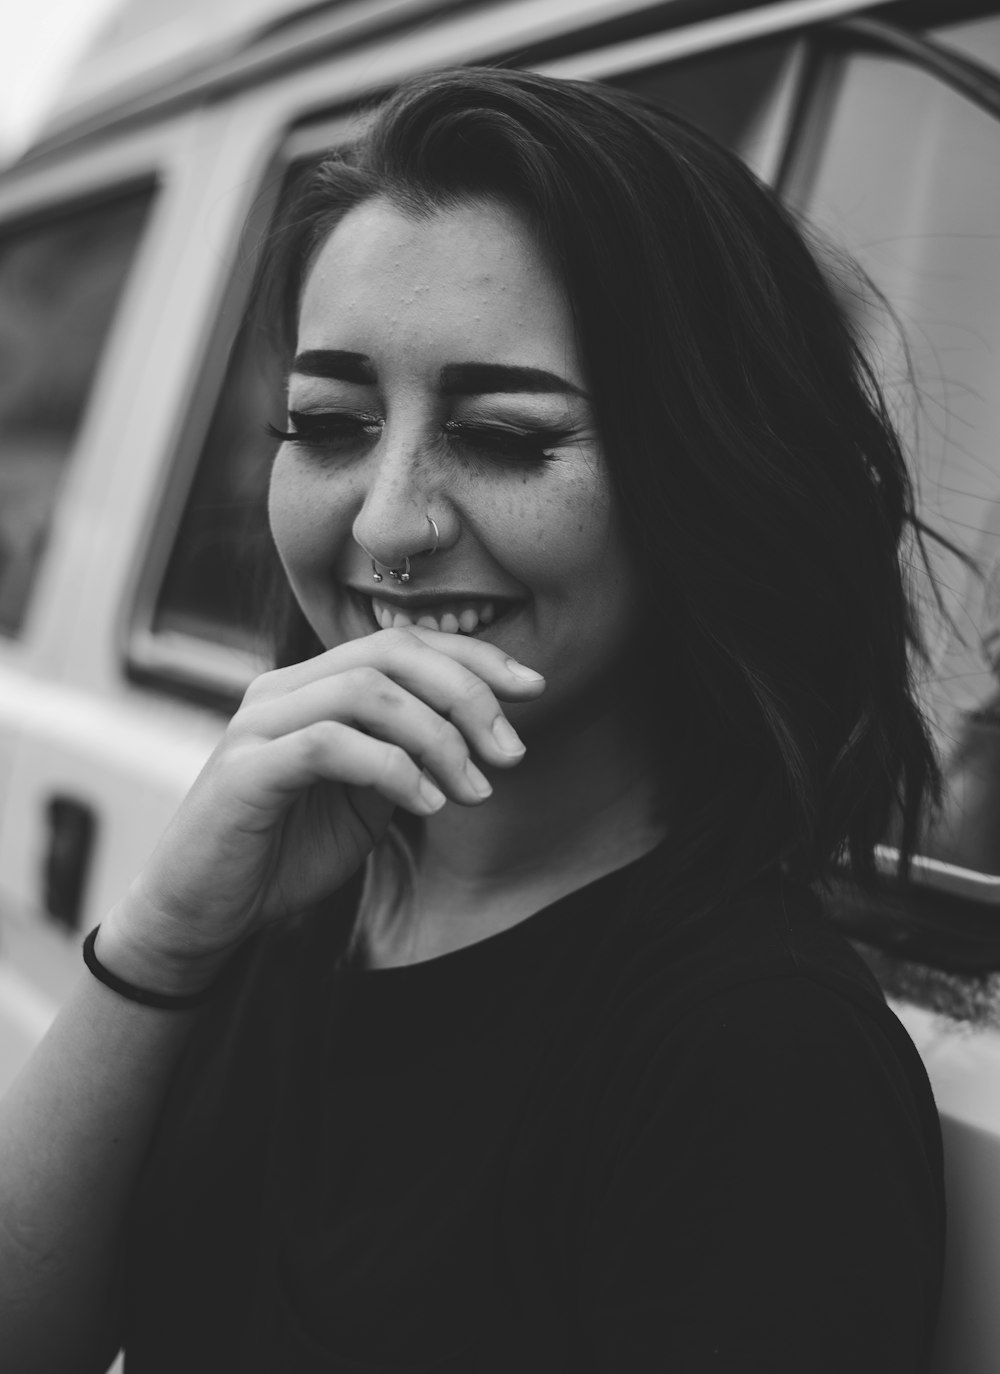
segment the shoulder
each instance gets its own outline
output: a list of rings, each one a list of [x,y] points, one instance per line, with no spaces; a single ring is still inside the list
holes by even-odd
[[[605,1007],[612,1012],[663,1032],[682,1019],[709,1022],[738,1004],[747,1016],[755,1008],[761,1031],[788,1018],[798,1021],[863,1013],[877,1017],[890,1016],[879,985],[863,960],[830,922],[818,897],[810,888],[775,877],[765,879],[726,901],[706,906],[655,881],[631,897],[607,923],[596,951],[603,975]]]
[[[656,1099],[680,1094],[692,1103],[712,1097],[738,1111],[740,1102],[788,1104],[793,1094],[800,1104],[813,1096],[830,1106],[835,1100],[876,1103],[890,1096],[917,1129],[933,1134],[938,1129],[931,1090],[920,1057],[863,960],[830,923],[818,898],[807,887],[768,883],[694,919],[675,917],[668,903],[648,911],[602,951],[602,982],[595,1002],[592,1044],[617,1112],[629,1111],[629,1099],[646,1111]]]
[[[937,1135],[936,1111],[929,1082],[919,1055],[892,1011],[883,1002],[850,996],[824,980],[799,971],[727,984],[687,1008],[677,1020],[646,1040],[647,1082],[694,1107],[696,1103],[710,1104],[714,1114],[736,1119],[748,1113],[769,1132],[829,1134],[835,1122],[838,1135],[852,1118],[856,1130],[865,1130],[878,1120],[904,1135],[914,1132],[932,1141]]]
[[[812,937],[768,944],[781,912],[743,910],[762,940],[756,952],[735,938],[723,957],[691,951],[689,987],[661,949],[646,946],[648,977],[643,986],[634,970],[619,984],[617,1035],[609,1040],[598,1101],[582,1136],[587,1179],[580,1252],[589,1312],[623,1368],[649,1368],[648,1352],[667,1342],[671,1359],[686,1368],[915,1369],[928,1342],[940,1285],[944,1239],[944,1194],[940,1131],[931,1089],[917,1052],[892,1012],[840,950]]]
[[[783,1226],[791,1244],[797,1207],[810,1209],[814,1219],[827,1207],[826,1233],[841,1235],[843,1218],[887,1218],[897,1230],[937,1247],[943,1204],[940,1130],[931,1087],[918,1053],[860,958],[827,922],[819,902],[808,890],[751,893],[675,934],[644,925],[620,963],[593,1048],[603,1059],[588,1148],[597,1194],[606,1199],[669,1189],[673,1215],[693,1197],[692,1231],[704,1220],[706,1187],[725,1200],[725,1215],[753,1217],[755,1228]]]

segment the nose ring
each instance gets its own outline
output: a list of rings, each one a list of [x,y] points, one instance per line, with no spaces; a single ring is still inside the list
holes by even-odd
[[[411,579],[410,560],[408,556],[404,556],[404,565],[403,569],[395,568],[388,568],[389,576],[396,582],[402,584],[409,583]],[[434,546],[427,551],[431,556],[437,551],[439,540],[439,532],[437,524],[429,514],[426,517],[434,532]],[[376,561],[372,558],[372,575],[375,582],[380,584],[383,580],[383,575],[378,570]]]

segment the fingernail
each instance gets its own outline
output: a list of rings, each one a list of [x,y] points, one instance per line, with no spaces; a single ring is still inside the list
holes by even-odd
[[[445,794],[441,791],[428,775],[424,773],[419,779],[418,789],[425,802],[431,810],[437,811],[444,805],[447,799]]]
[[[510,674],[522,680],[533,682],[544,680],[542,675],[511,658],[506,659],[506,665]]]
[[[492,728],[492,732],[499,747],[508,755],[517,755],[525,753],[525,746],[505,716],[501,714],[495,718]]]
[[[485,797],[491,795],[493,790],[491,785],[486,778],[474,763],[469,758],[465,764],[465,774],[471,786],[478,796]]]

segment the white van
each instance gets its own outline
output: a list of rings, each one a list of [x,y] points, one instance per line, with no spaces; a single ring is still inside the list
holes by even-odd
[[[262,424],[280,417],[280,393],[253,329],[241,328],[257,244],[287,186],[344,131],[353,109],[415,71],[462,63],[501,63],[614,83],[664,101],[734,147],[831,245],[851,251],[886,295],[907,335],[921,403],[914,407],[893,326],[884,318],[865,318],[918,466],[923,517],[978,560],[986,576],[931,548],[952,621],[927,611],[933,669],[925,689],[951,782],[947,823],[918,862],[918,889],[901,895],[888,877],[880,900],[830,902],[875,968],[926,1060],[944,1120],[952,1230],[938,1372],[980,1374],[1000,1368],[1000,1308],[991,1291],[1000,1261],[1000,633],[1000,3],[716,0],[375,0],[324,4],[246,5],[259,20],[195,56],[178,52],[101,87],[93,65],[76,82],[44,136],[0,178],[0,1089],[39,1038],[79,967],[81,940],[131,880],[210,751],[248,680],[268,664],[249,601],[254,569],[238,555],[260,504],[271,447]]]

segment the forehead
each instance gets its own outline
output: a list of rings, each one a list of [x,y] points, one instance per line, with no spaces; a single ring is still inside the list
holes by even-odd
[[[443,353],[439,361],[466,357],[575,370],[571,312],[560,282],[550,269],[527,223],[516,211],[500,203],[465,203],[421,217],[407,215],[384,199],[373,199],[350,211],[322,245],[306,278],[300,314],[298,349],[347,347],[377,357],[380,348],[395,346]]]

